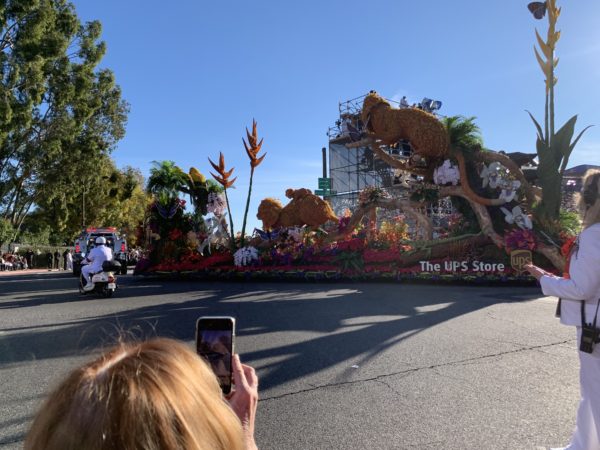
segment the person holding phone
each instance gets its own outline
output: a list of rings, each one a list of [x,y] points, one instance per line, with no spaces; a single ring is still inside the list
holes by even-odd
[[[212,449],[231,450],[255,450],[254,425],[258,400],[258,380],[253,367],[242,364],[237,354],[232,359],[235,388],[229,396],[223,397],[219,382],[208,365],[186,345],[172,339],[155,338],[141,343],[121,343],[98,358],[73,371],[48,397],[35,418],[25,441],[25,450],[108,449],[204,450]]]
[[[568,259],[565,276],[557,277],[532,264],[523,267],[539,281],[544,294],[560,297],[558,311],[562,324],[576,326],[579,351],[581,400],[578,409],[576,427],[567,450],[600,450],[600,321],[598,320],[600,303],[600,171],[591,171],[586,175],[579,203],[583,218],[582,231],[576,240]]]

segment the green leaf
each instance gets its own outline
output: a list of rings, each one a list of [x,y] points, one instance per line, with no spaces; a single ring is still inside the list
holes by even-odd
[[[536,149],[538,157],[540,161],[540,165],[544,164],[543,163],[548,161],[548,160],[551,156],[550,150],[546,142],[538,137],[536,140]]]
[[[577,143],[582,136],[585,131],[593,126],[594,125],[590,125],[586,127],[578,134],[578,135],[575,140],[571,143],[570,149],[571,153]]]
[[[577,114],[570,119],[552,136],[551,145],[551,151],[559,165],[562,157],[569,158],[571,151],[571,139],[573,137]]]
[[[542,128],[540,125],[533,116],[528,110],[525,111],[528,113],[537,129],[538,135],[538,139],[544,142],[544,136]],[[538,154],[539,156],[539,151]]]

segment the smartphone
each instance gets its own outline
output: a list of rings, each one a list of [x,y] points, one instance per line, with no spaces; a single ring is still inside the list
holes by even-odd
[[[235,318],[227,316],[203,316],[198,319],[196,325],[196,347],[197,353],[209,363],[213,371],[217,377],[223,393],[228,395],[231,391],[232,381],[232,358],[234,351],[235,327]]]

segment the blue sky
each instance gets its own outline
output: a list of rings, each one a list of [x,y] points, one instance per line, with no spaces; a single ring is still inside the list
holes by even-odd
[[[102,65],[113,70],[131,109],[126,136],[113,154],[118,165],[139,167],[147,176],[152,160],[172,160],[186,170],[193,165],[208,176],[208,156],[215,161],[222,150],[228,167],[235,167],[237,189],[230,194],[236,229],[240,229],[248,186],[249,164],[241,140],[255,117],[267,156],[255,173],[248,229],[258,225],[255,215],[261,198],[276,197],[285,202],[284,192],[288,187],[316,189],[321,170],[321,148],[327,145],[326,130],[337,120],[338,102],[357,97],[373,89],[389,99],[406,95],[411,103],[427,97],[443,101],[441,114],[476,116],[487,147],[497,150],[535,152],[535,129],[525,111],[530,110],[538,120],[543,121],[544,89],[542,74],[534,58],[535,26],[544,37],[548,20],[536,21],[527,10],[527,0],[483,1],[353,1],[215,1],[179,0],[168,3],[156,0],[74,0],[81,20],[101,20],[108,49]],[[596,105],[600,105],[600,26],[600,3],[596,0],[557,0],[563,10],[557,26],[562,32],[557,51],[556,123],[561,125],[573,115],[579,114],[576,132],[589,124],[597,125],[586,132],[572,155],[569,166],[600,163],[600,119]]]

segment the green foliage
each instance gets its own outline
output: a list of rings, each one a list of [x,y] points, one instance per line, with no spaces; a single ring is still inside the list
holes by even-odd
[[[537,209],[539,216],[548,220],[557,220],[560,215],[560,206],[562,195],[561,187],[563,173],[566,168],[571,154],[582,135],[590,126],[584,128],[573,140],[577,116],[573,116],[555,133],[546,139],[548,132],[544,133],[543,129],[530,112],[528,112],[537,130],[536,149],[539,161],[537,172],[540,186],[542,190],[542,200]]]
[[[561,230],[570,235],[573,236],[577,235],[581,230],[582,223],[578,214],[574,212],[561,209],[560,212],[559,221]]]
[[[150,170],[150,176],[147,183],[146,189],[148,193],[159,195],[162,191],[170,195],[175,196],[187,185],[188,179],[188,175],[184,172],[172,161],[152,161],[153,166]]]
[[[78,197],[70,196],[64,191],[64,196],[50,197],[39,202],[36,209],[25,218],[22,227],[23,234],[28,233],[34,235],[47,228],[52,230],[48,242],[57,244],[70,243],[82,228],[82,220],[85,207],[85,226],[113,226],[128,234],[128,238],[133,238],[138,225],[143,222],[147,208],[151,201],[151,196],[143,190],[144,178],[139,170],[128,167],[117,169],[111,159],[107,158],[97,169],[96,177],[92,178],[84,185],[76,186]]]
[[[121,91],[110,70],[97,68],[107,48],[100,40],[101,26],[99,22],[80,23],[72,4],[65,0],[47,0],[29,1],[22,0],[11,2],[0,10],[0,63],[3,72],[0,78],[0,216],[8,219],[15,228],[20,229],[31,209],[37,206],[43,213],[44,219],[59,233],[67,233],[72,227],[72,206],[81,202],[83,192],[95,188],[100,167],[110,162],[109,155],[124,135],[128,105],[121,99]]]
[[[453,237],[456,236],[461,236],[467,234],[474,234],[480,232],[479,222],[474,211],[467,200],[461,197],[452,197],[452,204],[460,216],[460,221],[451,226],[449,235]]]
[[[452,116],[442,118],[442,121],[448,133],[450,145],[453,147],[465,150],[483,147],[483,140],[480,128],[475,123],[476,117]]]
[[[36,232],[30,231],[24,231],[20,233],[18,240],[19,243],[24,245],[33,246],[46,245],[50,243],[51,229],[47,226],[42,229]]]
[[[6,219],[0,218],[0,246],[13,240],[15,233],[15,231],[11,223]]]

